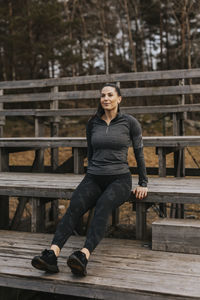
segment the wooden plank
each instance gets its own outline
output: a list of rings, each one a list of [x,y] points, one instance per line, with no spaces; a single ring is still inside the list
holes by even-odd
[[[11,109],[5,109],[2,111],[0,111],[0,116],[36,116],[40,117],[67,116],[88,116],[93,115],[96,111],[96,107],[94,108],[86,108],[64,109],[59,109],[55,110],[51,109],[52,110],[46,109]],[[169,105],[139,106],[121,107],[122,114],[123,113],[134,114],[139,114],[166,113],[189,112],[196,112],[200,111],[200,104],[186,104],[184,105]]]
[[[36,148],[62,147],[87,148],[86,137],[29,137],[25,138],[21,137],[15,137],[11,138],[0,138],[0,147],[8,148],[14,147]],[[162,147],[174,150],[173,148],[176,147],[196,146],[200,146],[200,136],[155,136],[153,137],[143,137],[143,141],[144,147]]]
[[[9,193],[9,189],[13,189],[13,193],[17,193],[17,189],[18,190],[28,189],[37,190],[33,193],[36,194],[38,189],[38,195],[41,193],[49,190],[49,193],[63,193],[63,191],[67,191],[72,192],[77,186],[83,178],[83,175],[67,174],[58,174],[36,173],[18,173],[0,172],[0,193],[6,192],[6,189]],[[199,179],[193,178],[149,178],[149,195],[147,200],[146,198],[142,201],[147,202],[152,202],[152,198],[155,197],[155,201],[164,202],[169,201],[171,196],[176,203],[181,203],[180,199],[187,199],[191,198],[198,199],[199,193],[200,193],[199,186]],[[132,183],[133,187],[137,185],[138,176],[132,176]]]
[[[53,93],[41,93],[13,95],[5,95],[0,97],[0,102],[9,103],[33,102],[59,100],[57,101],[66,100],[73,100],[96,99],[100,99],[100,92],[97,90],[82,91],[73,91]],[[200,84],[195,84],[197,85],[173,86],[151,87],[137,88],[121,89],[122,97],[129,98],[149,96],[162,96],[175,95],[186,94],[184,95],[191,94],[200,94]]]
[[[161,219],[152,223],[152,249],[154,250],[174,252],[183,253],[196,254],[200,254],[200,233],[199,235],[200,227],[200,220],[172,219]]]
[[[32,268],[30,262],[31,258],[49,245],[52,239],[52,235],[45,234],[34,234],[19,232],[10,232],[1,231],[0,238],[0,256],[1,260],[0,279],[0,285],[5,286],[37,290],[66,295],[82,296],[100,299],[114,299],[119,300],[123,298],[128,299],[150,300],[154,299],[163,300],[181,300],[198,299],[200,290],[199,285],[199,269],[200,265],[198,256],[175,253],[168,253],[155,251],[145,248],[139,242],[132,240],[108,239],[103,239],[102,241],[91,257],[88,266],[88,275],[83,278],[78,278],[72,275],[70,271],[66,266],[66,257],[75,249],[79,249],[84,242],[84,238],[72,236],[63,250],[59,258],[60,273],[50,275]]]
[[[133,81],[137,81],[160,80],[176,79],[187,78],[200,78],[200,68],[194,69],[169,70],[162,71],[140,72],[134,72],[114,74],[102,75],[98,75],[78,76],[74,77],[54,78],[34,80],[7,81],[0,82],[0,89],[6,89],[27,88],[46,87],[68,85],[78,85],[94,83],[116,82]]]

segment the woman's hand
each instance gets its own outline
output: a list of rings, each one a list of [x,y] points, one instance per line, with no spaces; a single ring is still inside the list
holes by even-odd
[[[136,198],[141,200],[147,196],[148,188],[146,187],[139,186],[137,187],[133,190],[134,193]]]

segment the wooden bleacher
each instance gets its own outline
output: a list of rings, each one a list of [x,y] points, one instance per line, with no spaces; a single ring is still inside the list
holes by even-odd
[[[34,173],[24,173],[2,172],[0,174],[0,196],[30,197],[32,205],[32,217],[31,224],[32,232],[40,231],[44,226],[44,219],[45,199],[51,198],[70,199],[73,192],[82,179],[84,175],[72,174],[56,174]],[[136,205],[136,239],[145,239],[146,235],[146,216],[148,203],[159,203],[188,204],[200,204],[200,199],[199,178],[150,178],[149,183],[149,192],[147,197],[142,200],[136,200],[133,194],[130,198],[129,201]],[[137,186],[137,177],[133,177],[133,186]]]
[[[72,236],[64,247],[58,260],[60,271],[58,274],[47,274],[43,272],[32,268],[30,261],[34,255],[44,249],[52,241],[52,235],[48,234],[34,233],[28,233],[9,231],[0,231],[0,286],[53,293],[54,294],[71,295],[79,297],[84,297],[92,299],[119,300],[123,299],[130,300],[195,300],[199,299],[200,291],[200,287],[199,283],[200,277],[199,271],[200,267],[200,260],[198,255],[193,255],[153,251],[148,248],[141,242],[134,240],[125,240],[105,238],[98,246],[91,257],[87,267],[88,275],[83,278],[78,278],[74,276],[66,265],[66,261],[69,254],[83,245],[84,238],[80,237]]]
[[[32,204],[31,229],[33,233],[27,233],[8,231],[0,231],[0,254],[2,264],[0,268],[0,286],[12,287],[102,299],[137,299],[142,300],[159,299],[199,299],[199,257],[194,255],[173,254],[154,252],[141,246],[141,242],[125,240],[104,239],[95,251],[95,255],[91,257],[91,263],[88,268],[89,276],[83,279],[75,279],[66,267],[66,257],[72,250],[80,247],[83,238],[72,237],[68,245],[63,251],[60,260],[62,270],[59,274],[50,276],[33,269],[30,265],[30,258],[50,243],[51,235],[34,233],[44,229],[44,212],[46,200],[51,200],[54,205],[54,218],[56,218],[57,205],[55,200],[61,198],[68,199],[86,171],[83,163],[86,156],[86,140],[82,137],[59,137],[59,126],[61,118],[70,117],[90,116],[95,112],[99,95],[99,87],[106,82],[118,82],[121,86],[122,95],[126,105],[121,107],[122,112],[135,115],[154,114],[170,116],[173,129],[173,136],[151,137],[144,137],[144,147],[154,147],[158,156],[159,167],[152,170],[147,166],[147,171],[162,178],[149,178],[149,195],[142,201],[136,201],[133,195],[130,199],[136,211],[136,229],[137,239],[144,239],[146,232],[146,213],[150,203],[160,204],[171,203],[178,206],[188,203],[200,204],[199,178],[184,178],[185,174],[192,176],[200,175],[199,169],[185,169],[184,158],[184,148],[188,146],[199,146],[200,136],[184,136],[184,120],[187,114],[199,112],[200,108],[198,97],[200,93],[200,69],[135,73],[86,76],[67,78],[62,78],[8,82],[0,82],[0,228],[4,229],[10,226],[14,229],[21,216],[27,200]],[[33,117],[34,128],[33,133],[34,137],[6,138],[3,133],[6,122],[9,117]],[[35,158],[33,166],[9,166],[9,153],[30,150],[35,150]],[[58,152],[60,147],[72,147],[72,158],[58,168]],[[9,200],[11,196],[16,196],[19,202],[14,219],[9,225]],[[51,148],[51,166],[47,168],[44,164],[44,148]],[[166,157],[167,153],[174,153],[174,168],[170,171],[166,166]],[[44,137],[45,124],[49,124],[51,137]],[[179,178],[165,178],[169,174]],[[136,185],[137,178],[133,176],[133,184]],[[157,99],[161,99],[162,103],[158,105]],[[57,174],[62,169],[63,174]],[[101,264],[102,258],[106,264]],[[192,78],[193,84],[189,84]],[[120,249],[119,255],[116,250]]]

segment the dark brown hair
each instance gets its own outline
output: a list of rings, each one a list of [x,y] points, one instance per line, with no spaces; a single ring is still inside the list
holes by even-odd
[[[100,92],[101,92],[103,88],[109,86],[107,87],[111,87],[115,88],[116,92],[117,92],[118,96],[121,96],[121,92],[120,89],[117,84],[113,83],[106,83],[101,87]],[[100,101],[97,109],[97,114],[101,116],[104,114],[104,109],[102,107]],[[118,106],[118,113],[119,111],[119,104]]]

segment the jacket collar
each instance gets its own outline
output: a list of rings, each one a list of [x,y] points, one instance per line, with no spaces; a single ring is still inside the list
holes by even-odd
[[[119,118],[122,114],[120,110],[120,107],[116,116],[112,121]],[[103,114],[102,114],[99,112],[97,112],[96,115],[98,118],[99,119],[103,120],[101,118]]]

